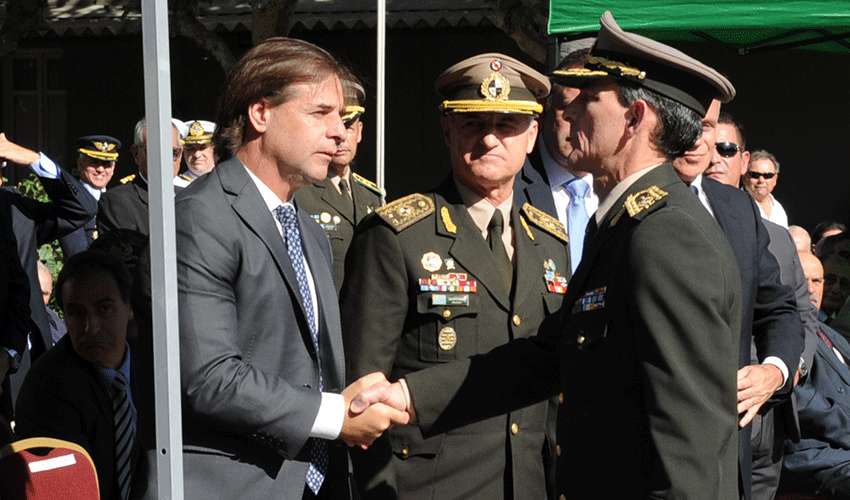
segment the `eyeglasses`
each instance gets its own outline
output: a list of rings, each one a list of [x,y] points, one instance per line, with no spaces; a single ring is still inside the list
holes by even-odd
[[[748,171],[746,175],[751,179],[756,180],[760,177],[764,177],[767,180],[774,178],[776,174],[774,173],[765,173],[753,171]]]
[[[715,144],[715,148],[720,155],[724,157],[733,157],[741,150],[740,146],[734,143],[726,141],[728,142],[718,142]]]

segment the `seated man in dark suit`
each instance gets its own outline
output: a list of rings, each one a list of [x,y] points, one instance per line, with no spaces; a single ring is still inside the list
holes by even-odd
[[[129,303],[130,275],[121,262],[97,251],[86,251],[75,255],[66,263],[57,281],[56,297],[65,314],[68,333],[35,364],[25,378],[17,403],[16,430],[20,438],[44,436],[67,440],[83,446],[91,455],[97,470],[101,498],[105,500],[124,500],[128,498],[140,454],[140,446],[145,427],[151,420],[144,417],[144,409],[151,406],[150,401],[143,401],[141,387],[151,378],[137,367],[126,338],[128,321],[134,316]]]
[[[819,494],[834,499],[850,499],[850,368],[847,364],[850,359],[850,344],[841,334],[819,321],[818,336],[820,337],[811,369],[806,380],[795,389],[802,438],[798,444],[786,439],[784,462],[780,490]],[[807,280],[821,286],[810,286],[813,303],[819,304],[823,290],[823,268],[818,258],[809,253],[801,253],[800,257]]]

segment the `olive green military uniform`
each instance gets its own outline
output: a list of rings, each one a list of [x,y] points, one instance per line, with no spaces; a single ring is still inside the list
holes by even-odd
[[[514,279],[510,291],[499,273],[493,253],[464,205],[451,176],[434,193],[410,195],[383,208],[362,223],[351,248],[346,283],[341,297],[348,380],[353,380],[368,372],[383,371],[392,382],[411,372],[484,353],[515,338],[525,338],[535,334],[542,320],[556,314],[562,304],[570,269],[565,230],[558,220],[528,205],[511,208],[511,223],[514,230]],[[544,457],[555,428],[552,409],[546,401],[424,440],[417,424],[393,428],[366,453],[353,453],[358,484],[368,498],[418,498],[542,499],[546,497]]]
[[[334,261],[334,281],[338,294],[343,284],[345,257],[353,237],[355,227],[365,216],[383,205],[383,194],[378,186],[357,174],[352,172],[350,185],[353,204],[353,211],[349,208],[350,204],[337,189],[330,178],[318,183],[303,187],[296,192],[296,203],[299,208],[307,211],[310,215],[325,231],[331,243]]]

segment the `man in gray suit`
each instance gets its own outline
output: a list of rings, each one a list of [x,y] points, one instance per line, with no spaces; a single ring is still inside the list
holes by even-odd
[[[333,280],[331,249],[323,230],[292,202],[297,188],[325,179],[329,163],[346,133],[341,117],[343,101],[340,79],[347,72],[330,54],[306,42],[275,37],[256,46],[239,61],[225,83],[213,142],[221,162],[211,173],[194,182],[178,195],[177,210],[186,216],[177,220],[178,270],[184,422],[184,469],[186,498],[350,498],[347,449],[337,440],[366,447],[392,423],[408,421],[406,415],[383,405],[354,419],[347,409],[353,396],[364,386],[384,378],[379,374],[365,377],[344,390],[344,365],[339,313]]]

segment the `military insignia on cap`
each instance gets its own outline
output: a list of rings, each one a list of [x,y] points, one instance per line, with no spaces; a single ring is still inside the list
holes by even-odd
[[[189,137],[198,137],[203,136],[204,130],[200,123],[196,121],[192,123],[192,124],[189,130]]]
[[[102,142],[95,141],[93,144],[99,151],[104,152],[109,152],[114,150],[116,145],[114,144]]]
[[[633,217],[643,211],[650,207],[657,201],[668,195],[668,193],[655,186],[649,188],[633,194],[628,197],[624,205],[630,216]]]
[[[400,232],[426,217],[435,211],[434,203],[432,199],[424,195],[418,193],[414,193],[375,210],[375,212],[393,228],[396,232]]]
[[[559,220],[525,202],[522,208],[522,212],[526,215],[531,223],[542,229],[563,242],[568,243],[569,239],[564,226]]]
[[[437,254],[433,252],[428,252],[422,255],[421,263],[426,271],[435,272],[439,270],[442,266],[442,258]]]
[[[448,327],[448,326],[441,329],[438,336],[438,344],[441,349],[445,351],[452,350],[456,346],[457,340],[457,336],[455,331],[452,327]]]
[[[493,71],[500,71],[502,68],[502,63],[500,59],[495,59],[491,61],[490,65],[490,69]]]
[[[511,90],[511,86],[509,80],[499,72],[493,71],[488,77],[484,79],[481,85],[481,93],[487,100],[503,101],[508,100]]]

